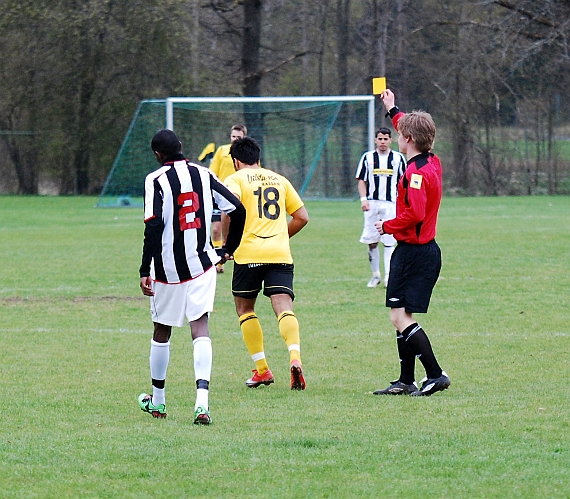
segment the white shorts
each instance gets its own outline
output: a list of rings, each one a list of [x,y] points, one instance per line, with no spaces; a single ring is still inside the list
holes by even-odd
[[[396,246],[396,241],[393,235],[387,234],[381,236],[374,224],[376,222],[380,220],[390,220],[396,217],[396,208],[395,203],[386,201],[369,200],[369,210],[364,212],[364,226],[362,234],[359,241],[364,244],[373,244],[381,241],[384,246]]]
[[[155,294],[150,299],[150,309],[153,322],[165,325],[180,327],[184,326],[185,317],[190,322],[198,319],[205,314],[213,311],[216,288],[216,272],[215,267],[211,267],[208,271],[193,279],[182,283],[172,284],[153,282],[152,287]]]

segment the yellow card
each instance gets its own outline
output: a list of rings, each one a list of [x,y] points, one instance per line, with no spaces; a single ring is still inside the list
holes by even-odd
[[[386,86],[386,78],[384,77],[376,77],[372,79],[373,91],[373,95],[378,95],[385,91],[387,87]]]

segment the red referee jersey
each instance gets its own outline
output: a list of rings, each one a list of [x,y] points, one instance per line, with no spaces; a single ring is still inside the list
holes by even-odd
[[[396,201],[396,218],[385,222],[382,227],[386,233],[393,234],[396,240],[413,244],[425,244],[435,238],[438,213],[442,196],[442,170],[439,158],[430,152],[420,154],[410,159],[405,172],[398,185],[398,193]],[[404,114],[399,112],[392,120],[397,131],[397,122]]]

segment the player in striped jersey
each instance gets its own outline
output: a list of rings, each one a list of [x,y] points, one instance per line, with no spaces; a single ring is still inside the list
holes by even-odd
[[[300,353],[300,336],[298,320],[293,311],[293,279],[294,269],[289,240],[308,223],[308,214],[303,202],[289,181],[284,177],[268,169],[259,167],[260,147],[253,139],[247,137],[234,141],[230,149],[236,172],[226,179],[226,185],[243,203],[247,212],[244,233],[241,243],[235,253],[232,289],[243,338],[249,353],[256,367],[251,378],[246,381],[246,386],[254,388],[262,384],[269,385],[275,381],[265,356],[262,329],[254,309],[257,297],[263,286],[263,294],[269,297],[278,322],[279,331],[285,342],[289,352],[291,383],[291,390],[305,390],[305,382]],[[228,220],[224,216],[224,226]],[[292,216],[288,222],[287,215]]]
[[[211,424],[208,395],[212,361],[212,349],[208,325],[209,314],[213,309],[216,284],[215,263],[229,259],[240,243],[245,221],[245,209],[241,203],[207,168],[190,163],[182,154],[180,142],[172,130],[159,130],[152,139],[151,148],[161,167],[147,176],[145,182],[145,205],[144,210],[145,226],[142,262],[140,269],[140,286],[144,295],[149,296],[154,331],[149,358],[153,393],[139,395],[139,404],[142,410],[156,417],[166,417],[165,396],[165,382],[170,353],[170,339],[172,326],[183,327],[185,317],[189,321],[193,340],[194,373],[197,387],[194,417],[194,424]],[[212,246],[210,239],[210,225],[214,203],[227,213],[231,221],[225,246],[217,252]]]
[[[377,148],[362,155],[356,173],[362,210],[364,215],[364,227],[361,235],[360,242],[368,245],[368,254],[372,275],[367,285],[369,287],[375,287],[381,282],[380,259],[378,244],[381,240],[384,247],[384,286],[387,286],[390,269],[390,260],[396,244],[395,238],[389,234],[380,236],[374,225],[380,219],[388,220],[396,217],[396,207],[397,185],[406,168],[405,157],[400,153],[390,148],[391,138],[391,131],[387,128],[381,128],[376,132],[375,143]]]

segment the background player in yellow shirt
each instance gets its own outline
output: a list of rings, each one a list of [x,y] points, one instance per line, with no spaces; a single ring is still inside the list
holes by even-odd
[[[289,239],[300,231],[308,222],[308,214],[303,202],[291,183],[284,177],[268,169],[259,167],[260,148],[254,139],[247,137],[232,142],[230,152],[236,172],[226,179],[226,185],[241,201],[246,209],[246,222],[240,245],[234,254],[234,265],[232,288],[238,317],[245,344],[256,367],[251,378],[246,381],[246,386],[254,388],[262,384],[268,385],[274,382],[274,377],[269,367],[265,356],[262,329],[254,308],[258,294],[263,289],[263,294],[269,297],[278,322],[279,330],[288,348],[290,357],[291,390],[304,390],[306,385],[300,355],[300,335],[298,321],[293,311],[293,282],[294,268]],[[224,216],[224,226],[230,220]],[[288,222],[287,215],[292,216]]]
[[[211,171],[215,174],[223,184],[226,178],[235,172],[233,162],[229,153],[231,144],[236,140],[247,135],[247,128],[243,125],[237,124],[231,127],[230,138],[230,144],[226,144],[218,147],[213,157],[209,167]],[[215,209],[212,218],[212,243],[215,248],[221,248],[223,239],[221,219],[221,210]],[[218,273],[223,273],[223,264],[216,264],[216,269]]]

